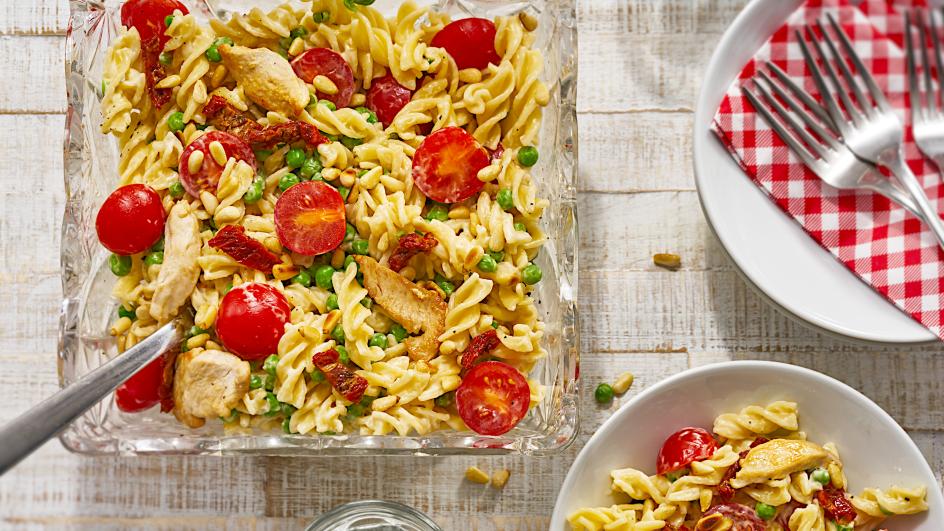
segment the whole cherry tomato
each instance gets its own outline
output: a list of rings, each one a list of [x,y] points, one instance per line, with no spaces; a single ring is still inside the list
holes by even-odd
[[[163,380],[165,357],[161,356],[156,359],[141,369],[115,390],[116,403],[119,409],[126,412],[135,412],[150,408],[160,401],[160,390]]]
[[[691,463],[709,458],[717,449],[717,443],[708,431],[701,428],[689,427],[678,431],[666,439],[658,455],[657,468],[658,475],[679,470],[686,467]]]
[[[257,283],[248,283],[233,288],[226,294],[221,302],[216,322],[217,335],[227,350],[248,361],[258,360],[276,352],[286,324],[290,322],[290,307],[284,295],[275,288],[267,284]]]
[[[442,203],[455,203],[467,199],[482,190],[484,183],[478,179],[478,172],[490,163],[489,153],[469,134],[459,127],[449,127],[439,130],[426,137],[414,154],[412,170],[413,179],[419,189],[429,198]]]
[[[167,16],[172,15],[176,9],[185,15],[189,13],[187,6],[176,0],[128,0],[121,6],[121,21],[124,26],[137,28],[142,43],[146,43],[146,47],[157,49],[162,48],[169,38],[165,33],[166,27],[165,20]]]
[[[455,395],[456,405],[460,416],[467,426],[477,433],[485,435],[500,435],[509,431],[523,419],[527,413],[530,402],[530,388],[527,381],[521,373],[506,363],[495,361],[487,361],[473,367],[463,379]]]
[[[121,187],[112,192],[102,205],[96,217],[96,229],[100,242],[112,252],[121,255],[130,255],[145,251],[157,242],[163,235],[166,216],[160,197],[151,187],[141,184],[129,184]]]
[[[179,171],[181,183],[189,194],[194,197],[198,197],[201,191],[215,192],[224,167],[216,162],[209,150],[210,144],[215,141],[221,144],[228,158],[231,157],[245,162],[255,169],[257,165],[255,155],[250,146],[234,135],[223,131],[212,131],[202,135],[189,144],[182,152],[179,162]],[[198,171],[191,172],[189,166],[189,159],[195,151],[203,152],[203,162]]]
[[[323,75],[332,81],[338,89],[336,93],[332,95],[320,92],[316,93],[318,98],[330,101],[338,108],[347,107],[350,103],[355,87],[354,73],[344,58],[338,53],[328,48],[311,48],[292,60],[292,67],[298,77],[310,84],[316,76]]]
[[[291,186],[281,195],[276,203],[274,215],[277,236],[282,244],[289,249],[300,254],[313,255],[322,254],[336,248],[342,243],[346,228],[344,202],[339,192],[333,187],[321,181],[307,181]]]
[[[366,96],[366,106],[375,112],[384,127],[388,127],[400,111],[411,100],[412,94],[411,90],[399,84],[393,76],[389,74],[381,78],[374,80]]]
[[[501,59],[495,48],[496,26],[491,20],[480,18],[466,18],[450,23],[437,33],[431,41],[431,46],[444,48],[455,61],[459,69],[473,68],[478,69],[483,69],[490,63],[498,65]]]

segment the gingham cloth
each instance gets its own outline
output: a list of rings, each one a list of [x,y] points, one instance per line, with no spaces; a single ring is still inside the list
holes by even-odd
[[[904,18],[900,12],[904,7],[923,5],[923,1],[866,0],[859,3],[843,0],[810,0],[797,10],[755,55],[729,89],[713,120],[712,129],[745,172],[785,213],[797,221],[810,236],[867,284],[944,340],[944,254],[932,234],[917,218],[880,196],[869,192],[839,191],[821,182],[786,146],[740,93],[740,86],[769,58],[813,94],[817,94],[814,82],[809,76],[794,31],[821,17],[831,11],[853,40],[857,52],[871,71],[891,104],[908,126],[905,150],[907,162],[923,186],[933,205],[941,212],[944,193],[941,176],[932,162],[921,155],[911,137],[907,92],[906,64],[903,45]]]

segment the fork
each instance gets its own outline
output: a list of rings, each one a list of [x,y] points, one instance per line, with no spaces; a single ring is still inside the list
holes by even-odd
[[[805,27],[806,38],[811,42],[816,54],[825,66],[825,76],[800,31],[796,32],[803,56],[833,122],[840,131],[844,143],[855,155],[864,160],[887,168],[911,196],[939,244],[944,248],[944,224],[917,179],[905,163],[903,154],[904,126],[888,103],[880,88],[855,51],[849,38],[831,14],[827,14],[827,19],[845,54],[855,67],[856,73],[851,72],[849,65],[837,45],[820,22],[816,20],[815,25],[822,37],[818,38],[810,26]],[[855,104],[839,80],[840,74],[855,99]],[[864,84],[871,99],[862,91],[857,76]],[[825,52],[823,41],[830,53]],[[842,104],[837,101],[837,95]]]
[[[838,138],[838,133],[826,112],[807,92],[791,80],[786,73],[776,65],[768,61],[766,65],[780,83],[776,83],[762,68],[753,79],[753,85],[759,96],[746,85],[742,85],[741,90],[751,103],[780,137],[804,163],[812,171],[824,182],[838,189],[851,190],[865,189],[879,194],[907,209],[919,218],[923,217],[908,194],[882,175],[875,166],[859,159]],[[793,114],[780,103],[773,93],[786,102]],[[816,137],[809,133],[807,127],[814,132]],[[794,115],[798,116],[803,123],[799,123]]]
[[[906,12],[905,17],[906,24],[905,29],[908,80],[911,105],[912,131],[917,145],[924,154],[934,161],[940,171],[944,169],[944,113],[942,109],[939,90],[944,79],[944,64],[938,30],[933,12],[927,13],[930,20],[930,31],[934,55],[934,66],[937,70],[937,89],[932,82],[932,68],[926,44],[926,35],[928,31],[923,10],[919,9],[912,13]],[[916,72],[917,58],[920,56],[923,75],[919,77]],[[919,38],[916,43],[912,36],[912,26],[917,28]]]

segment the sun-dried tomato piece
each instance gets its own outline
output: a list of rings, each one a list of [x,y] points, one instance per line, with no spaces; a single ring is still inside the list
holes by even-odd
[[[817,492],[816,497],[817,500],[827,516],[838,523],[845,525],[855,520],[857,516],[857,511],[845,495],[845,490],[830,485],[825,486],[823,490]]]
[[[414,233],[409,233],[400,238],[397,247],[393,252],[388,263],[388,267],[393,270],[398,272],[407,265],[410,259],[417,254],[430,251],[438,245],[438,241],[432,234],[427,234],[422,236]]]
[[[170,100],[172,93],[172,89],[168,88],[156,88],[156,83],[163,79],[166,75],[163,65],[159,63],[160,50],[150,49],[145,48],[143,52],[145,64],[146,76],[146,82],[149,95],[155,109],[160,109]]]
[[[236,108],[222,97],[215,95],[204,106],[203,113],[207,121],[219,130],[228,132],[240,138],[250,145],[255,149],[264,149],[272,147],[280,143],[290,143],[300,140],[304,141],[308,146],[313,148],[323,143],[327,143],[328,139],[321,134],[315,126],[302,122],[294,121],[268,126],[264,126],[253,120],[250,116]]]
[[[483,355],[489,352],[500,344],[500,340],[497,334],[496,330],[489,330],[474,337],[466,349],[462,352],[461,364],[464,369],[470,369],[477,360]]]
[[[336,350],[330,349],[313,355],[312,360],[314,365],[323,372],[328,382],[346,399],[352,402],[358,402],[362,397],[368,386],[367,380],[339,361],[341,357]]]
[[[220,229],[214,237],[208,242],[211,247],[218,249],[230,256],[237,262],[245,266],[264,272],[270,272],[274,266],[280,264],[281,260],[267,249],[261,242],[245,234],[245,230],[242,226],[226,225]]]
[[[173,410],[174,405],[173,394],[173,387],[176,359],[179,354],[180,349],[179,345],[164,353],[164,361],[162,379],[161,383],[158,389],[158,395],[160,399],[161,408],[160,409],[162,413],[167,413]]]

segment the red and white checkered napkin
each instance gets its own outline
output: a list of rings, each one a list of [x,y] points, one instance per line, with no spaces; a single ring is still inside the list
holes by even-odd
[[[930,231],[916,218],[879,195],[867,192],[839,191],[821,182],[788,148],[756,112],[740,91],[741,82],[751,77],[767,58],[773,61],[813,94],[817,94],[813,80],[809,77],[794,31],[831,11],[853,40],[856,50],[884,90],[890,103],[909,124],[905,152],[909,165],[941,213],[944,194],[941,177],[932,163],[921,155],[911,137],[907,97],[906,64],[903,49],[904,17],[897,11],[906,6],[923,4],[923,0],[900,1],[868,0],[858,3],[842,0],[809,0],[788,19],[744,68],[739,79],[729,89],[714,118],[712,129],[751,179],[786,213],[797,221],[813,239],[830,252],[865,282],[944,340],[944,255]]]

